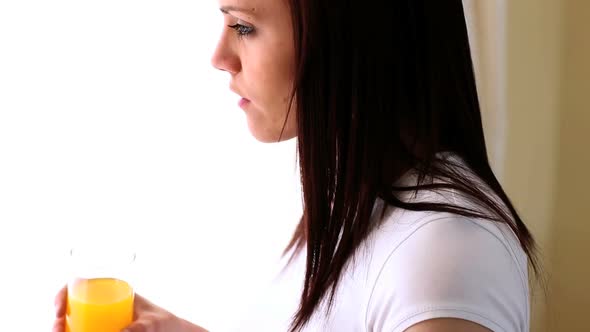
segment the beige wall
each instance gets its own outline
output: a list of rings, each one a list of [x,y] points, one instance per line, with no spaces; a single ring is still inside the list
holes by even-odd
[[[557,170],[556,207],[551,231],[552,237],[552,291],[549,303],[549,322],[555,331],[590,331],[590,195],[589,191],[590,185],[590,104],[588,99],[590,95],[590,0],[566,0],[564,4],[564,37],[562,67],[562,98],[559,123],[559,162]]]
[[[554,178],[557,156],[557,123],[560,98],[561,48],[561,8],[559,1],[545,0],[521,0],[508,2],[508,83],[507,103],[508,107],[508,126],[505,174],[504,183],[509,194],[539,243],[543,257],[547,257],[551,251],[549,234],[554,204]],[[544,328],[546,312],[545,299],[538,291],[533,294],[532,331],[550,331]],[[545,267],[550,270],[550,262],[544,260]]]
[[[549,291],[547,299],[538,291],[533,300],[532,331],[590,331],[590,323],[585,323],[590,312],[590,195],[584,192],[590,185],[590,176],[584,173],[590,169],[590,129],[590,105],[585,97],[590,95],[590,0],[520,0],[508,2],[508,100],[508,129],[504,184],[519,210],[540,244]]]
[[[507,13],[508,58],[507,63],[508,76],[507,89],[508,121],[505,174],[503,182],[516,207],[538,241],[546,270],[550,270],[550,264],[551,240],[550,233],[552,216],[554,212],[555,172],[557,164],[557,147],[560,91],[562,28],[560,0],[519,0],[508,2]],[[532,331],[550,331],[544,328],[546,313],[545,298],[537,290],[533,295]]]

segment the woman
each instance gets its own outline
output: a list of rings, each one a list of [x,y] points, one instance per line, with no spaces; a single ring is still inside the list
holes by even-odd
[[[300,279],[303,286],[296,297],[296,307],[284,309],[285,318],[269,315],[244,331],[384,331],[433,332],[456,331],[529,331],[528,262],[537,270],[534,241],[494,175],[488,163],[463,9],[460,0],[219,0],[226,25],[212,60],[214,66],[231,74],[230,89],[241,96],[240,107],[245,111],[250,131],[261,142],[273,142],[297,138],[305,212],[284,255],[290,258],[282,277]],[[181,319],[138,296],[136,303],[136,320],[127,331],[152,331],[198,332],[206,330]],[[58,295],[56,331],[63,331],[65,290]],[[266,304],[277,306],[271,299]]]

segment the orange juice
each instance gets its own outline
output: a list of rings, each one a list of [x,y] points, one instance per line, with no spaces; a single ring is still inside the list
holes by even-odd
[[[107,278],[100,278],[96,279],[78,279],[70,284],[68,294],[66,332],[119,332],[131,323],[133,318],[133,302],[134,294],[133,290],[128,283],[117,279]]]

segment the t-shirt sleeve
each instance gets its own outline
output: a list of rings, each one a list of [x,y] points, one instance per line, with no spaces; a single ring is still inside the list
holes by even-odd
[[[417,228],[400,244],[391,252],[378,275],[368,303],[366,317],[367,330],[377,332],[401,332],[422,321],[437,318],[457,318],[474,322],[496,332],[525,332],[528,325],[528,282],[510,249],[502,237],[470,219],[459,217],[432,221]]]

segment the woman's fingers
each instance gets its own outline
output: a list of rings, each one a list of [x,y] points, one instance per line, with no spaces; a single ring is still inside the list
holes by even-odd
[[[156,332],[160,331],[159,328],[160,323],[158,320],[148,316],[141,318],[134,322],[123,330],[123,332]]]
[[[61,317],[57,319],[56,320],[53,327],[52,332],[65,332],[65,317]]]
[[[136,293],[135,292],[134,299],[134,306],[139,310],[146,310],[154,308],[157,308],[157,306],[142,296]]]
[[[65,286],[56,294],[54,302],[56,313],[55,311],[56,319],[52,331],[53,332],[65,332],[65,317],[67,305],[67,286]]]
[[[134,296],[134,319],[141,317],[143,312],[148,311],[154,306],[153,304],[143,297],[141,296],[136,293]]]
[[[67,286],[64,286],[58,293],[55,298],[54,302],[56,313],[56,318],[59,318],[64,316],[66,312],[67,302]]]

